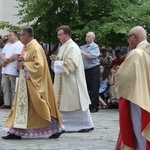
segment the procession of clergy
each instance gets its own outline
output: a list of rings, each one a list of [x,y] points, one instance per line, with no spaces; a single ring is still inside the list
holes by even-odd
[[[11,108],[10,113],[5,123],[5,127],[4,129],[8,135],[1,138],[6,139],[15,139],[28,138],[40,136],[47,134],[51,138],[58,138],[63,132],[88,132],[94,130],[94,125],[90,113],[98,112],[99,102],[100,63],[99,57],[100,55],[100,51],[98,45],[94,42],[95,38],[94,32],[88,32],[86,35],[86,44],[80,47],[71,39],[71,30],[69,26],[64,25],[57,28],[57,36],[61,44],[62,44],[57,55],[50,55],[51,67],[55,74],[54,87],[51,78],[49,68],[44,51],[39,43],[34,38],[34,30],[30,27],[25,27],[20,30],[20,41],[16,31],[10,31],[8,36],[9,40],[4,47],[1,55],[2,61],[0,64],[2,67],[2,79],[1,84],[4,97],[4,104],[1,108]],[[120,124],[120,132],[117,144],[115,150],[125,149],[150,150],[150,133],[149,135],[150,127],[149,123],[150,121],[150,105],[149,101],[150,95],[150,88],[148,83],[150,83],[150,75],[149,71],[150,67],[150,61],[149,57],[150,51],[150,46],[147,40],[147,35],[145,29],[139,25],[131,29],[128,34],[128,42],[132,51],[129,52],[123,60],[117,73],[115,74],[116,78],[116,89],[120,98],[119,102]],[[17,75],[20,78],[16,79]]]

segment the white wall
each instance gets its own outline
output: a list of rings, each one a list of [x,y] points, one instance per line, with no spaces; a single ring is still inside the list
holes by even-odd
[[[14,15],[19,13],[18,12],[17,8],[14,7],[17,6],[17,1],[15,0],[0,0],[0,21],[6,21],[10,23],[11,24],[16,25],[19,20],[19,17],[17,16]],[[5,30],[0,30],[0,35],[4,35],[3,36],[8,34],[8,33],[7,29],[3,29]]]

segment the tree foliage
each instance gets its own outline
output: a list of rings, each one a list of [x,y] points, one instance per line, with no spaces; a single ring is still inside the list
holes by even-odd
[[[130,28],[137,25],[141,25],[150,33],[150,1],[144,0],[107,0],[103,1],[99,0],[31,0],[17,0],[19,3],[18,7],[19,11],[18,15],[20,18],[18,25],[20,28],[22,24],[27,25],[32,25],[35,31],[35,38],[40,41],[49,42],[57,42],[56,31],[57,27],[61,25],[68,25],[72,28],[73,32],[73,38],[80,37],[84,43],[85,34],[89,31],[92,31],[96,33],[96,42],[100,45],[114,46],[119,45],[125,45],[127,44],[126,40],[126,36]],[[3,21],[0,25],[0,28],[8,27],[7,28],[13,27],[17,27]]]

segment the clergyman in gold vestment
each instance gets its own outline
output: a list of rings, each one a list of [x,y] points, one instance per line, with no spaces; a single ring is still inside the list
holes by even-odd
[[[127,55],[124,62],[121,65],[116,75],[116,88],[117,92],[121,98],[119,100],[119,112],[120,116],[119,118],[120,128],[120,132],[118,140],[116,146],[115,150],[150,150],[150,45],[147,41],[147,35],[146,31],[143,27],[139,26],[136,26],[131,29],[128,34],[128,42],[130,46],[131,50]]]
[[[6,127],[5,129],[9,135],[1,137],[4,139],[21,139],[21,137],[35,137],[47,134],[51,137],[48,138],[58,138],[64,130],[59,113],[55,100],[55,96],[54,94],[52,82],[51,80],[48,66],[44,51],[39,43],[33,38],[34,34],[32,27],[24,27],[21,31],[20,36],[22,43],[26,46],[22,52],[21,57],[18,58],[18,66],[21,68],[20,71],[19,79],[16,93],[12,109],[5,123]]]

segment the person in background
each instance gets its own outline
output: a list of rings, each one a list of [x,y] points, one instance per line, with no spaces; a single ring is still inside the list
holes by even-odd
[[[102,54],[100,58],[100,64],[104,66],[106,70],[107,78],[110,72],[110,65],[112,61],[112,57],[108,54],[108,50],[106,48],[102,48],[101,51]]]
[[[119,49],[115,51],[115,55],[116,59],[112,60],[110,67],[110,69],[112,69],[114,65],[121,65],[122,63],[125,59],[125,55],[126,56],[125,54],[122,58],[121,53],[121,49],[120,51]]]
[[[88,32],[86,35],[86,44],[80,47],[83,60],[85,72],[86,81],[89,94],[91,100],[90,111],[93,113],[98,112],[99,102],[99,90],[100,72],[100,60],[99,62],[100,51],[98,45],[94,42],[95,38],[95,33],[93,32]]]
[[[52,82],[50,76],[48,65],[44,51],[41,46],[34,38],[34,32],[32,27],[25,27],[21,29],[20,36],[21,42],[25,45],[24,49],[21,54],[21,57],[18,57],[18,68],[20,73],[19,75],[19,79],[16,93],[12,109],[5,123],[6,127],[4,129],[8,135],[1,138],[6,139],[20,139],[24,137],[30,138],[45,135],[49,135],[49,138],[58,138],[64,131],[64,127],[62,126],[62,122],[57,106],[55,99]]]
[[[54,82],[54,80],[55,74],[52,68],[51,69],[52,63],[51,65],[52,61],[50,58],[52,58],[50,56],[54,54],[55,55],[57,55],[59,51],[60,46],[61,48],[61,44],[62,43],[58,42],[56,43],[55,43],[51,50],[49,52],[49,57],[48,61],[50,68],[50,73],[52,80],[53,84]]]
[[[3,41],[3,38],[1,34],[0,37],[0,41]]]
[[[1,69],[3,65],[1,57],[2,52],[4,45],[4,43],[2,39],[0,39],[0,72],[1,74]]]
[[[108,97],[108,78],[107,78],[105,69],[103,65],[100,65],[100,80],[99,95],[99,106],[102,108],[107,108],[107,105],[105,101]]]
[[[4,45],[1,35],[0,37],[0,84],[1,85],[1,82],[2,76],[1,72],[3,64],[2,62],[1,55]],[[1,107],[4,103],[3,98],[3,93],[1,87],[2,86],[0,86],[0,105]]]
[[[4,37],[3,41],[4,43],[4,47],[9,41],[8,36],[6,36],[7,37]]]
[[[0,109],[10,109],[13,102],[13,101],[15,94],[16,77],[18,76],[17,65],[17,60],[15,58],[22,53],[23,45],[20,41],[18,37],[18,35],[16,31],[10,31],[9,34],[9,38],[8,42],[4,47],[1,54],[2,62],[2,76],[1,85],[3,93],[4,103],[5,104],[1,106]]]
[[[110,55],[113,60],[115,57],[115,52],[113,48],[112,47],[108,47],[107,49],[109,57]]]
[[[120,97],[117,93],[115,89],[115,76],[120,67],[119,65],[114,65],[110,72],[109,76],[108,77],[109,88],[108,93],[109,97],[108,95],[109,99],[108,97],[108,104],[109,108],[118,108],[118,101]]]
[[[4,43],[2,39],[0,39],[0,71],[1,73],[1,68],[3,65],[1,57],[2,52],[4,45]]]
[[[79,38],[75,38],[75,40],[74,40],[77,45],[80,46],[81,44],[81,39]]]
[[[78,46],[71,38],[71,30],[69,26],[63,25],[64,26],[60,26],[57,30],[57,36],[59,40],[62,44],[57,55],[51,55],[51,60],[53,60],[52,65],[53,63],[53,68],[55,73],[54,86],[55,93],[60,113],[63,121],[63,125],[65,126],[65,131],[68,132],[73,131],[84,132],[88,132],[94,129],[94,125],[91,116],[89,109],[90,100],[87,89],[84,71],[83,61],[82,59],[81,52]]]
[[[150,45],[147,41],[147,35],[146,31],[143,27],[139,26],[135,26],[129,31],[128,36],[128,42],[130,46],[131,50],[127,55],[124,62],[121,65],[116,75],[116,90],[118,94],[119,94],[121,98],[119,100],[119,111],[120,119],[119,117],[120,128],[120,132],[116,146],[115,150],[127,149],[142,150],[150,150]]]

